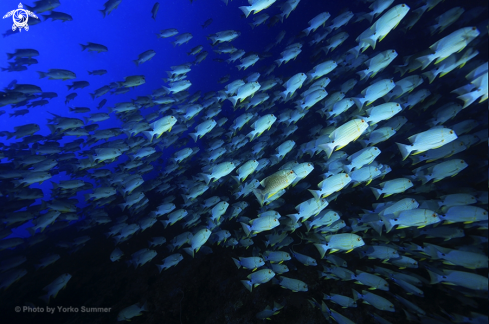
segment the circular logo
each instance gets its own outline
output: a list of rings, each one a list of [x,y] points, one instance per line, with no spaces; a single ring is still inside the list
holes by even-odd
[[[17,27],[21,29],[25,27],[27,24],[28,20],[28,16],[27,12],[23,9],[17,9],[13,15],[13,19],[14,23]]]

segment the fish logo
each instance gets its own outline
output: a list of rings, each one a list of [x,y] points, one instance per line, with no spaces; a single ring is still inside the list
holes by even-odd
[[[7,18],[11,16],[12,16],[13,20],[12,31],[14,31],[18,28],[19,28],[20,33],[23,27],[27,31],[29,30],[28,21],[28,17],[30,16],[34,18],[38,18],[33,12],[23,9],[23,5],[19,2],[18,9],[10,11],[10,12],[3,16],[3,19]]]

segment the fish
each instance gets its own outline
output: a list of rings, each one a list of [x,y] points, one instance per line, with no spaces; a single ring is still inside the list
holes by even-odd
[[[70,274],[66,273],[67,274],[63,274],[56,279],[51,283],[42,289],[48,293],[40,298],[43,300],[48,305],[51,297],[52,295],[55,299],[60,290],[64,288],[72,277]]]
[[[241,280],[242,284],[246,287],[244,288],[248,289],[251,293],[253,288],[255,288],[261,284],[263,284],[269,282],[275,275],[275,274],[272,270],[268,269],[264,269],[254,272],[246,277],[250,280]]]
[[[258,0],[251,3],[250,2],[251,6],[242,6],[238,8],[244,13],[244,14],[247,19],[249,15],[252,11],[255,14],[261,11],[270,7],[277,0]]]
[[[138,56],[138,59],[133,61],[136,65],[136,66],[140,66],[138,65],[141,64],[152,59],[156,54],[157,53],[153,50],[149,50],[142,53]]]
[[[211,23],[212,25],[213,20],[214,19],[210,18],[206,20],[202,26],[203,29],[207,28]]]
[[[51,19],[52,21],[59,20],[63,22],[68,21],[72,21],[73,19],[74,18],[70,15],[62,12],[52,11],[51,11],[49,15],[43,15],[44,19],[46,20]]]
[[[40,78],[43,78],[48,77],[48,79],[53,80],[63,80],[63,81],[76,78],[76,74],[73,72],[68,70],[60,69],[51,69],[47,71],[49,72],[42,72],[38,71]]]
[[[152,11],[151,9],[152,17],[155,21],[156,19],[156,17],[160,6],[159,2],[156,2],[153,6]]]
[[[99,10],[103,15],[104,19],[108,15],[114,10],[118,8],[118,7],[122,1],[123,0],[109,0],[103,5],[105,6],[104,10]]]
[[[434,128],[430,130],[423,132],[419,133],[408,138],[412,145],[407,145],[399,143],[396,143],[401,153],[403,161],[410,155],[412,151],[416,151],[415,154],[421,153],[431,149],[435,149],[443,146],[457,139],[457,134],[452,130],[448,128],[443,127],[441,128]]]
[[[140,306],[141,305],[137,303],[123,309],[118,313],[117,318],[118,321],[130,321],[132,317],[139,316],[145,311],[148,311],[146,303]]]
[[[253,192],[262,206],[265,199],[269,198],[276,194],[278,191],[287,187],[294,181],[297,176],[293,170],[280,170],[273,174],[260,181],[261,186],[265,189],[253,189]]]
[[[82,46],[82,51],[86,50],[89,51],[93,51],[99,53],[104,52],[108,52],[108,48],[106,46],[99,44],[89,42],[87,45],[80,44],[81,48]]]

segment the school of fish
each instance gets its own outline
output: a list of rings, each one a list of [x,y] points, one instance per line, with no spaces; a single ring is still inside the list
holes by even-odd
[[[79,252],[90,239],[90,230],[101,227],[114,251],[105,259],[131,267],[154,267],[162,277],[169,268],[222,248],[233,250],[236,279],[247,294],[276,284],[298,295],[315,311],[339,323],[359,323],[349,317],[348,308],[366,308],[376,323],[414,322],[423,323],[487,323],[488,289],[488,186],[488,106],[488,30],[487,7],[464,10],[464,2],[433,0],[408,1],[362,0],[368,12],[327,12],[327,4],[304,21],[303,31],[294,36],[281,32],[259,54],[234,47],[233,42],[253,30],[267,33],[266,25],[284,24],[302,2],[298,0],[251,0],[247,3],[223,0],[228,11],[240,11],[251,27],[247,30],[222,30],[208,35],[207,39],[196,39],[191,32],[168,28],[153,36],[155,40],[172,42],[174,50],[188,54],[189,63],[170,66],[160,87],[145,95],[107,107],[107,98],[147,85],[145,75],[133,75],[90,91],[93,107],[70,107],[69,102],[91,85],[89,80],[111,72],[106,70],[90,70],[88,77],[55,67],[38,73],[40,78],[69,83],[65,111],[50,111],[49,104],[59,93],[43,92],[39,86],[8,80],[8,73],[27,70],[45,53],[25,47],[8,54],[9,66],[1,70],[4,91],[0,91],[0,119],[24,116],[32,109],[46,109],[52,118],[22,125],[0,133],[0,179],[0,287],[4,296],[35,271],[53,271],[63,253],[47,253],[28,261],[22,250],[45,240],[47,235],[73,225],[83,232],[69,242],[59,242],[58,247],[70,254]],[[192,86],[192,69],[209,58],[230,66],[244,77],[222,76],[214,91],[203,94]],[[77,290],[72,283],[81,272],[63,273],[38,293],[43,306]],[[47,20],[73,21],[58,0],[39,0],[26,8]],[[439,305],[437,313],[427,311],[426,289],[438,289],[464,306],[464,314]],[[388,39],[411,34],[414,29],[432,45],[418,50],[414,44],[393,48]],[[148,245],[129,255],[124,248],[150,227],[159,227],[161,235],[148,238]],[[118,322],[151,312],[146,300],[118,311]],[[256,319],[268,319],[287,311],[288,304],[275,301],[256,314]],[[146,46],[132,62],[137,66],[152,64],[158,69],[158,53]],[[63,171],[71,179],[52,183],[50,198],[37,187]],[[102,16],[117,15],[118,6],[129,0],[107,0]],[[339,282],[357,284],[344,295],[324,289]],[[87,42],[80,50],[101,53],[111,51],[105,45]],[[31,238],[10,237],[13,228],[27,224]],[[153,3],[147,14],[156,21],[165,4]],[[314,281],[300,273],[304,266],[318,268]],[[97,123],[117,119],[122,126],[102,129]],[[51,134],[40,135],[40,123],[48,126]],[[212,17],[202,24],[204,30],[213,24]],[[42,20],[30,19],[33,28]]]

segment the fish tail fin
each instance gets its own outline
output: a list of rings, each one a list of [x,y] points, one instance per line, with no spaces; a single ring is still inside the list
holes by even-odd
[[[245,14],[246,18],[248,17],[251,12],[251,6],[240,6],[239,9]]]
[[[242,222],[241,223],[242,227],[246,235],[246,236],[250,236],[249,235],[251,231],[251,227],[248,225]]]
[[[376,221],[375,222],[371,222],[367,224],[376,231],[379,235],[380,236],[382,235],[382,231],[383,225],[385,223]]]
[[[392,229],[394,225],[393,223],[392,225],[391,219],[386,217],[382,215],[379,215],[379,216],[386,227],[386,233],[389,233]]]
[[[238,269],[242,268],[241,267],[240,263],[238,262],[240,261],[234,258],[232,258],[234,262]]]
[[[46,77],[46,73],[44,72],[38,71],[36,72],[40,74],[39,75],[40,79]]]
[[[360,80],[362,80],[368,76],[369,75],[369,71],[367,70],[362,70],[356,73],[360,76]]]
[[[309,27],[303,30],[303,31],[308,37],[310,33],[313,28],[311,27]]]
[[[321,256],[321,259],[323,259],[325,254],[328,250],[329,249],[327,245],[325,244],[314,244]]]
[[[422,185],[424,185],[433,179],[435,179],[432,176],[428,175],[421,175],[420,178],[422,182]]]
[[[397,145],[399,149],[402,156],[402,160],[404,161],[409,155],[412,151],[412,147],[411,145],[407,145],[399,143],[396,142]]]
[[[358,108],[359,111],[361,111],[364,104],[367,100],[368,99],[362,98],[352,98],[355,104]]]
[[[289,217],[294,223],[297,223],[301,217],[299,214],[289,214],[285,216]]]
[[[133,61],[137,67],[139,64],[138,60],[133,60]]]
[[[82,49],[83,52],[86,48],[87,50],[88,45],[86,45],[80,44],[80,45]]]
[[[335,147],[333,143],[325,143],[327,144],[322,144],[318,146],[320,148],[324,150],[328,158],[329,159]]]
[[[190,138],[191,136],[195,143],[198,139],[198,134],[196,133],[190,133],[189,132]]]
[[[382,190],[371,187],[370,189],[371,189],[373,193],[376,198],[377,201],[379,198],[382,194]]]
[[[264,195],[262,190],[258,189],[253,189],[253,192],[259,202],[262,207],[263,207],[263,204],[265,199],[265,195]]]
[[[362,39],[361,38],[361,42],[367,43],[370,46],[375,50],[376,44],[376,39],[374,39],[374,36],[376,35],[372,35],[372,36]]]
[[[237,96],[235,97],[229,97],[228,100],[230,100],[233,105],[233,107],[236,107],[237,100]]]
[[[164,226],[166,230],[167,227],[170,223],[170,221],[168,220],[161,220],[161,222]]]
[[[148,131],[143,131],[143,134],[147,137],[150,142],[152,142],[154,136],[154,132]]]
[[[246,137],[250,137],[249,138],[250,143],[254,138],[256,134],[256,131],[252,130],[254,131],[252,131],[246,135]]]
[[[361,294],[356,291],[357,290],[352,289],[353,297],[354,300],[356,301],[360,299],[362,299]]]
[[[245,280],[241,280],[241,281],[247,290],[248,289],[251,293],[252,291],[252,285],[251,281]]]
[[[436,78],[436,74],[432,71],[430,71],[422,73],[422,75],[429,79],[429,83],[431,84],[435,79]]]
[[[239,176],[231,176],[232,179],[236,181],[239,186],[241,183]]]
[[[182,249],[191,256],[194,257],[194,251],[191,247],[187,247],[187,248]]]
[[[432,271],[427,269],[428,272],[430,276],[431,281],[430,284],[435,284],[441,282],[441,276],[436,273]]]
[[[463,101],[464,103],[464,105],[462,109],[464,109],[474,102],[478,97],[474,96],[473,92],[471,92],[457,97],[457,99],[459,99]]]
[[[207,174],[201,173],[199,174],[202,175],[205,181],[206,185],[210,185],[209,184],[211,180],[212,176]]]
[[[99,10],[103,15],[104,19],[106,16],[106,14],[104,10]]]
[[[430,55],[432,54],[424,56],[423,56],[416,58],[421,64],[422,65],[422,69],[425,69],[427,66],[431,64],[431,62],[435,59],[434,55]]]
[[[314,190],[308,189],[309,192],[313,195],[316,200],[320,200],[321,196],[321,191],[319,190]]]

